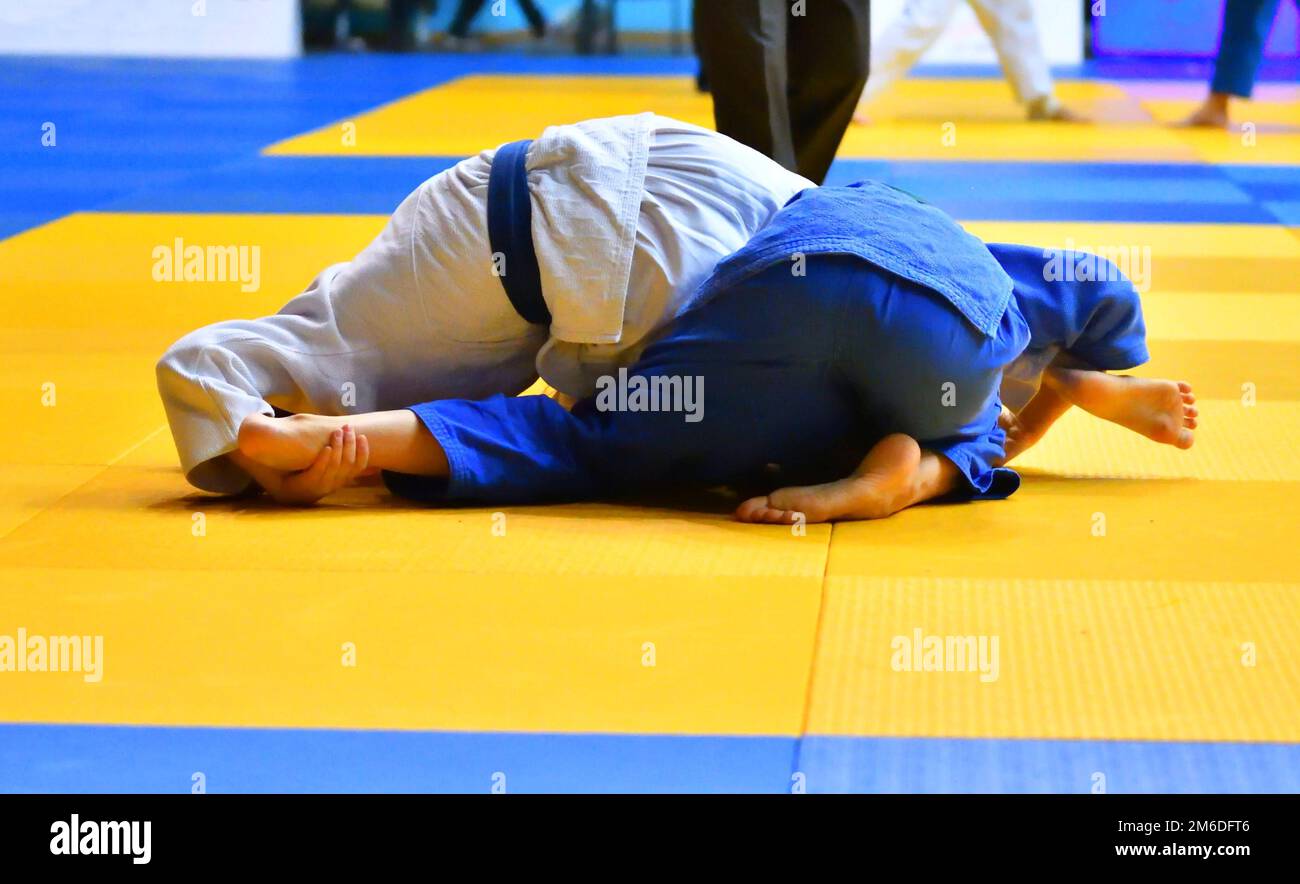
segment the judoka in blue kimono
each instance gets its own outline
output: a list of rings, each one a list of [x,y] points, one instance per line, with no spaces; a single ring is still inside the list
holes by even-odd
[[[1127,369],[1148,359],[1140,302],[1131,282],[1110,263],[1087,255],[1094,273],[1060,276],[1044,269],[1061,258],[1039,247],[983,243],[938,209],[881,182],[865,181],[848,186],[807,189],[795,196],[749,243],[719,264],[687,311],[630,368],[569,411],[547,396],[433,401],[411,408],[447,454],[449,476],[436,478],[386,473],[386,484],[399,495],[428,501],[510,503],[603,497],[665,484],[717,485],[740,482],[779,464],[783,481],[829,481],[848,475],[877,440],[903,432],[954,464],[964,479],[962,497],[1004,498],[1019,488],[1018,474],[1000,466],[1005,435],[999,427],[1003,387],[1031,390],[1057,353],[1067,353],[1097,370]],[[532,299],[544,314],[539,290],[510,294],[517,308]]]

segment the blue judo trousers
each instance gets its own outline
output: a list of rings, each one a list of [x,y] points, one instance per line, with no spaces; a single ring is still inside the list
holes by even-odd
[[[1146,359],[1137,295],[1126,279],[1086,286],[1072,280],[1068,290],[1043,278],[1044,250],[1020,246],[986,246],[941,211],[887,185],[866,181],[844,187],[811,188],[798,195],[742,249],[720,263],[688,309],[611,387],[693,391],[693,402],[665,394],[649,408],[634,395],[597,395],[568,411],[546,396],[496,397],[482,401],[442,400],[411,408],[447,453],[451,476],[437,479],[389,473],[384,477],[395,494],[431,502],[520,503],[605,497],[665,484],[717,485],[744,481],[779,464],[782,483],[824,481],[847,475],[878,439],[899,431],[954,462],[966,480],[966,497],[1004,498],[1020,485],[1015,472],[992,465],[1003,453],[999,391],[1004,367],[1075,346],[1119,369]]]
[[[1267,40],[1280,6],[1280,0],[1225,0],[1222,30],[1211,86],[1211,91],[1247,98],[1252,94],[1259,67],[1263,59]]]

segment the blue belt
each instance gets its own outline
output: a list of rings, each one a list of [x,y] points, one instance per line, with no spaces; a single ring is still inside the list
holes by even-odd
[[[517,313],[530,324],[550,325],[552,318],[543,296],[539,267],[533,244],[531,228],[531,204],[526,175],[526,154],[532,140],[523,140],[504,145],[496,153],[490,169],[487,208],[487,223],[495,270],[501,280],[507,296]]]

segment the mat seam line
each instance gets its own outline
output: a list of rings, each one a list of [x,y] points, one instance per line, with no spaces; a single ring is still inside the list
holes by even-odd
[[[827,599],[827,586],[829,578],[829,566],[836,523],[831,523],[827,542],[819,591],[817,616],[814,625],[814,631],[800,722],[791,761],[792,767],[786,786],[788,788],[795,775],[799,773],[804,740],[807,736],[811,712],[813,687],[815,679],[817,658],[820,646]]]
[[[56,507],[64,500],[81,490],[131,454],[146,444],[168,425],[163,424],[158,426],[118,455],[107,462],[81,483],[79,483],[0,534],[0,541],[4,541],[16,531],[35,519]]]

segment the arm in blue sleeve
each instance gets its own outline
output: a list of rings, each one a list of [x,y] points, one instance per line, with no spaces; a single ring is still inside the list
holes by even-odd
[[[1139,295],[1130,281],[1122,278],[1082,284],[1076,312],[1072,317],[1072,339],[1066,341],[1064,349],[1097,370],[1122,370],[1132,368],[1149,360],[1144,320]]]
[[[1128,277],[1109,260],[1081,251],[1055,250],[1010,244],[988,243],[989,250],[1013,279],[1015,302],[1031,330],[1030,351],[1048,352],[1058,347],[1098,370],[1124,370],[1149,360],[1140,295]]]
[[[596,411],[573,415],[547,396],[493,397],[482,401],[444,400],[421,404],[410,408],[444,449],[451,471],[445,479],[385,472],[385,482],[396,495],[429,502],[524,503],[538,501],[595,497],[606,489],[609,470],[602,458],[609,456],[600,446],[602,415]]]

